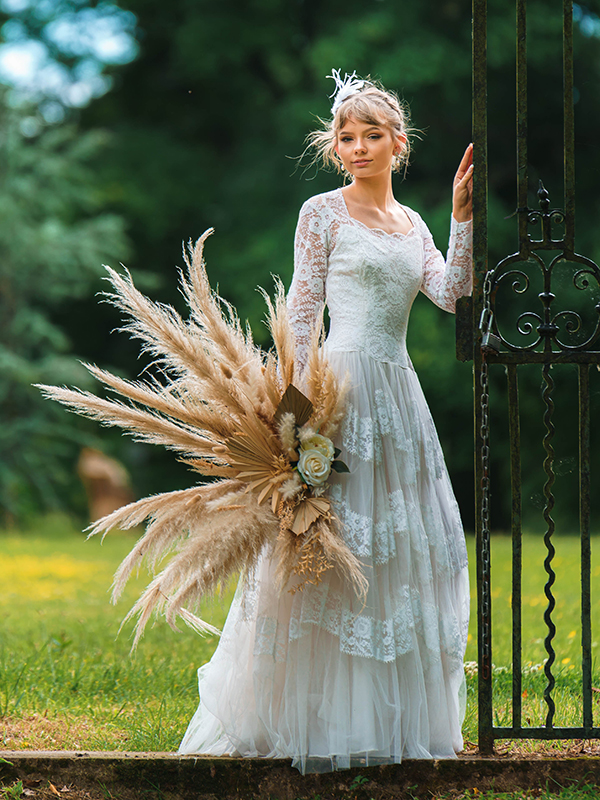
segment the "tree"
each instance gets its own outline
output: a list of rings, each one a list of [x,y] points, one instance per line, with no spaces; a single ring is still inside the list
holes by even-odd
[[[35,110],[7,106],[2,95],[3,113],[0,125],[0,162],[2,166],[0,188],[0,320],[0,512],[5,521],[36,509],[57,507],[77,491],[72,468],[74,457],[86,434],[58,409],[42,400],[33,382],[83,383],[85,372],[72,357],[73,343],[53,317],[59,311],[67,311],[75,301],[101,287],[102,262],[123,259],[129,250],[121,217],[105,211],[106,199],[97,186],[89,163],[106,144],[106,135],[97,131],[83,134],[73,125],[45,127]]]

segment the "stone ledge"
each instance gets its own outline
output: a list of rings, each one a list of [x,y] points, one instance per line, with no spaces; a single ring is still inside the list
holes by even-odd
[[[580,782],[600,786],[600,757],[552,758],[548,757],[517,758],[465,756],[455,760],[425,761],[408,760],[396,765],[356,768],[335,773],[300,775],[286,759],[248,759],[202,756],[181,756],[170,753],[57,751],[46,752],[24,751],[0,751],[0,785],[21,779],[51,782],[55,785],[74,785],[97,795],[101,787],[103,796],[129,800],[140,797],[167,800],[182,798],[200,800],[292,800],[320,796],[322,800],[345,798],[384,800],[407,798],[430,798],[432,793],[458,791],[475,787],[482,791],[489,789],[505,791],[546,786],[554,788]],[[368,780],[361,785],[353,784],[358,775]]]

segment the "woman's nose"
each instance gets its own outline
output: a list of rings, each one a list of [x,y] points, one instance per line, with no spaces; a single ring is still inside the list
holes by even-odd
[[[363,141],[359,139],[357,139],[355,145],[355,151],[365,150],[365,146]]]

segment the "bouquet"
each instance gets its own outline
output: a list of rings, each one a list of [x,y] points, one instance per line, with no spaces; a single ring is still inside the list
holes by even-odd
[[[210,480],[192,488],[150,496],[123,507],[92,524],[90,536],[116,528],[129,529],[147,521],[146,531],[119,567],[114,580],[112,598],[115,603],[133,570],[145,562],[153,573],[166,556],[170,557],[124,619],[136,618],[134,648],[153,613],[162,613],[175,630],[178,616],[201,632],[219,632],[192,613],[204,596],[213,593],[237,572],[248,580],[264,551],[275,560],[281,590],[297,591],[319,582],[324,571],[334,568],[353,584],[358,596],[365,597],[367,586],[360,564],[345,544],[325,490],[331,471],[348,471],[331,441],[343,416],[344,391],[321,350],[322,324],[315,330],[303,375],[299,377],[294,359],[294,338],[288,317],[283,286],[277,279],[274,301],[263,292],[274,349],[266,353],[254,344],[250,330],[243,330],[234,308],[210,289],[202,251],[211,229],[184,253],[187,270],[181,274],[181,289],[190,310],[189,320],[182,319],[172,307],[152,302],[136,289],[129,273],[120,274],[106,267],[113,291],[105,296],[129,317],[124,329],[143,342],[143,350],[151,355],[161,377],[149,377],[142,381],[128,381],[93,365],[85,365],[98,380],[123,399],[104,399],[82,390],[40,385],[44,394],[76,412],[112,426],[120,426],[138,440],[160,444],[177,451],[189,468]]]

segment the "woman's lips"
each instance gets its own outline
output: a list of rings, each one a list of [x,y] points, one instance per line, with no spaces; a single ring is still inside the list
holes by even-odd
[[[367,160],[366,159],[362,160],[358,160],[353,162],[353,165],[357,166],[361,166],[366,165],[371,163],[371,160]]]

